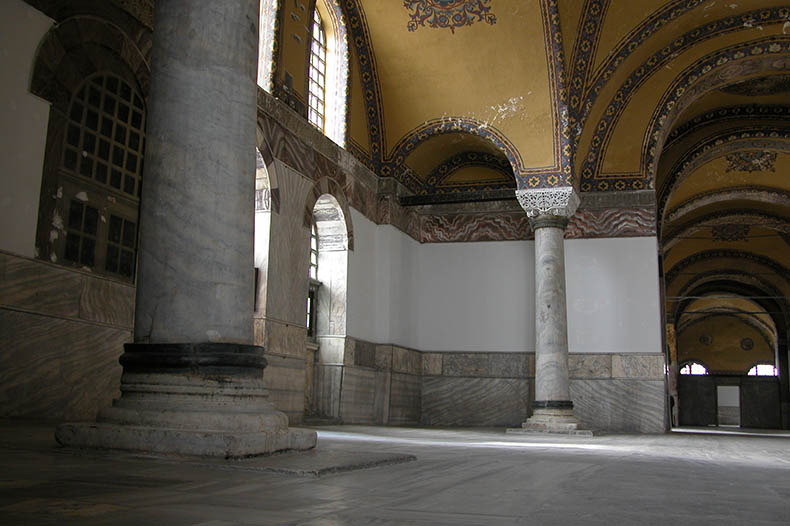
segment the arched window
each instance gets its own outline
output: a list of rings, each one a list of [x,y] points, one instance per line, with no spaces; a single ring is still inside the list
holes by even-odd
[[[135,272],[138,209],[143,165],[145,110],[142,97],[130,83],[111,73],[99,73],[87,79],[72,96],[66,120],[61,156],[54,174],[57,191],[54,196],[42,196],[42,201],[52,198],[42,219],[51,223],[38,226],[49,229],[48,243],[42,256],[59,263],[133,280]]]
[[[308,271],[309,279],[308,295],[306,306],[306,318],[307,336],[310,341],[315,342],[317,333],[316,326],[318,293],[321,283],[318,279],[319,245],[317,226],[314,217],[311,225],[310,248],[310,255]]]
[[[705,366],[697,362],[686,362],[680,369],[679,373],[682,375],[707,375],[708,371]]]
[[[776,367],[772,364],[765,363],[763,364],[757,364],[752,367],[747,374],[749,376],[778,376],[778,371]]]
[[[325,118],[327,55],[327,38],[319,11],[316,7],[313,12],[312,35],[311,40],[309,74],[309,100],[308,121],[324,132]]]

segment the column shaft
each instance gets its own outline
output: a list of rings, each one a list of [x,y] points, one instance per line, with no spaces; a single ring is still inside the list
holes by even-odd
[[[536,291],[535,299],[536,313],[535,325],[536,333],[536,375],[535,402],[569,401],[568,370],[568,354],[564,251],[564,224],[556,226],[544,226],[535,230],[535,247]]]
[[[141,198],[138,283],[134,341],[141,343],[231,342],[248,344],[252,342],[253,286],[253,227],[256,125],[256,93],[258,1],[254,0],[157,0],[155,16],[156,22],[143,189]]]

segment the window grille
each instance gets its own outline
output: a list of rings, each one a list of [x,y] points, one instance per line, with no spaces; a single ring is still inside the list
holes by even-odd
[[[325,116],[326,72],[327,47],[326,34],[322,25],[322,21],[317,9],[314,9],[313,18],[309,74],[309,109],[308,118],[311,123],[324,132]]]

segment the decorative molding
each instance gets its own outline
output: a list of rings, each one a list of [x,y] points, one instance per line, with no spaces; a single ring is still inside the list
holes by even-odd
[[[761,172],[765,171],[776,172],[775,165],[777,155],[775,152],[763,151],[742,151],[726,155],[726,159],[728,164],[726,172],[734,171],[749,172]]]
[[[673,246],[679,242],[685,237],[690,237],[702,228],[729,225],[758,226],[776,231],[780,235],[790,235],[790,220],[783,217],[763,212],[756,208],[754,209],[746,209],[728,210],[706,214],[687,223],[674,227],[662,237],[662,247],[664,254]]]
[[[767,105],[755,104],[723,107],[697,115],[671,130],[662,149],[666,151],[687,134],[694,132],[701,127],[731,120],[741,123],[745,120],[784,120],[790,117],[790,106],[780,105]]]
[[[656,219],[654,206],[645,208],[618,208],[596,209],[579,209],[571,219],[567,229],[565,237],[569,239],[576,238],[608,238],[631,237],[651,237],[656,235]]]
[[[579,196],[572,187],[563,187],[559,188],[546,188],[525,190],[521,189],[516,191],[516,196],[520,204],[530,218],[542,215],[550,215],[566,217],[571,217],[576,211],[580,202]]]
[[[712,240],[718,242],[726,242],[747,241],[750,230],[750,226],[746,224],[727,223],[727,224],[714,225],[711,227],[712,233]]]
[[[724,202],[748,200],[760,203],[782,205],[790,201],[790,191],[781,190],[772,187],[752,186],[743,186],[705,192],[683,202],[666,212],[665,223],[672,222],[705,206]]]
[[[698,252],[679,261],[672,266],[665,274],[665,282],[668,286],[678,277],[683,270],[697,263],[708,260],[719,259],[735,259],[764,266],[770,269],[790,284],[790,268],[786,267],[775,260],[770,258],[749,252],[739,250],[719,249],[717,250],[707,250]]]
[[[490,0],[404,0],[403,5],[409,12],[410,19],[406,27],[411,33],[420,27],[443,28],[449,28],[452,34],[459,27],[469,26],[476,22],[484,22],[492,25],[496,23],[496,16],[490,12],[491,8],[487,5]]]
[[[790,93],[790,75],[774,75],[749,79],[725,86],[721,89],[724,93],[736,95],[755,97],[756,96],[769,96]]]

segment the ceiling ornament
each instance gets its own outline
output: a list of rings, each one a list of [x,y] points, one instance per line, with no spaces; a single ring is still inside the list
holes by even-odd
[[[712,225],[712,238],[714,241],[725,242],[746,241],[748,238],[750,226],[746,224],[729,223],[729,224]]]
[[[769,96],[790,93],[790,75],[780,75],[766,76],[749,79],[728,85],[720,89],[723,93],[745,96]]]
[[[434,28],[449,28],[453,34],[456,27],[470,26],[475,22],[485,22],[492,25],[496,23],[496,16],[489,12],[491,8],[487,5],[491,0],[404,0],[403,6],[410,11],[410,19],[407,25],[408,31],[413,32],[420,26],[426,26]]]
[[[776,152],[758,151],[743,151],[726,155],[727,165],[726,172],[734,171],[747,172],[761,172],[766,171],[775,172],[775,164],[777,156]]]

